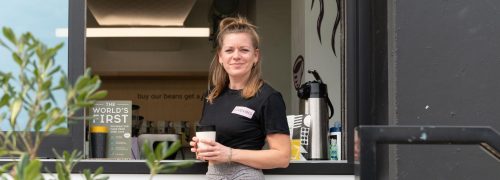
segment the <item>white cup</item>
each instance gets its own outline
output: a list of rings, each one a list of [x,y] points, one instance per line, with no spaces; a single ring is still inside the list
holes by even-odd
[[[196,128],[196,136],[199,140],[197,146],[197,148],[204,149],[202,148],[207,148],[208,145],[202,142],[199,142],[203,139],[204,140],[211,140],[215,141],[216,139],[216,130],[214,125],[197,125]]]

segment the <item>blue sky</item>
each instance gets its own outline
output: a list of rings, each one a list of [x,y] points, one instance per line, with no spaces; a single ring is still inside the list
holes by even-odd
[[[68,41],[68,37],[56,37],[55,32],[57,28],[68,28],[68,6],[69,0],[0,0],[0,27],[6,26],[13,29],[17,36],[25,32],[31,32],[32,34],[50,47],[62,42],[64,42],[64,47],[61,49],[56,57],[56,64],[61,66],[67,73],[68,65],[68,48],[67,50]],[[7,72],[19,72],[17,66],[11,58],[11,54],[2,47],[0,49],[0,71]],[[57,98],[61,103],[65,95],[61,93],[56,93]],[[4,121],[1,125],[3,130],[7,124]],[[0,38],[7,43],[2,32]],[[0,112],[6,111],[5,109],[1,109]],[[55,79],[60,79],[56,77]]]
[[[17,35],[28,31],[32,33],[37,37],[48,45],[53,46],[60,42],[64,42],[65,46],[59,53],[56,61],[61,65],[67,69],[67,38],[55,37],[55,32],[56,28],[68,28],[68,0],[0,0],[1,4],[0,9],[0,26],[2,27],[7,26],[13,28]],[[1,63],[0,70],[12,69],[15,63],[8,61],[11,57],[4,49],[0,50]]]

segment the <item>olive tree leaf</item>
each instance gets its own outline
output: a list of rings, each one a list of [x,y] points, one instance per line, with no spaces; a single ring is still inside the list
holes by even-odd
[[[56,73],[61,71],[61,66],[58,66],[56,67],[49,72],[48,75],[49,76],[51,76]]]
[[[37,160],[31,160],[26,168],[25,175],[26,179],[35,180],[39,180],[43,179],[43,177],[41,173],[41,169],[42,165],[40,161],[36,159]]]
[[[45,119],[47,119],[48,116],[47,113],[43,112],[41,112],[37,115],[34,127],[35,131],[37,131],[37,132],[41,130],[42,128],[43,123]]]
[[[166,142],[161,142],[163,143],[158,144],[155,150],[154,149],[155,160],[163,160],[167,147]]]
[[[52,81],[50,80],[46,81],[42,84],[42,90],[45,92],[47,92],[51,86],[52,85]]]
[[[56,157],[63,161],[58,161],[56,162],[57,168],[56,170],[58,175],[58,179],[61,180],[71,180],[70,175],[74,167],[83,156],[83,155],[80,151],[75,150],[70,153],[66,151],[64,151],[62,155],[58,154],[53,148],[53,151]]]
[[[7,49],[12,52],[12,49],[0,39],[0,46],[2,46],[6,48]]]
[[[94,174],[91,173],[89,169],[85,169],[84,171],[85,179],[88,180],[106,180],[110,178],[107,176],[100,175],[103,173],[103,169],[104,168],[100,167],[95,170]]]
[[[67,173],[66,172],[64,168],[62,163],[58,162],[56,165],[56,169],[58,180],[67,180],[71,179],[69,178],[69,174]]]
[[[85,87],[86,87],[90,80],[90,78],[85,76],[81,76],[77,79],[75,87],[76,90],[80,90]]]
[[[69,129],[65,127],[59,127],[57,128],[51,132],[52,134],[61,135],[65,135],[69,133]]]
[[[15,45],[17,45],[18,44],[15,34],[12,30],[12,29],[7,27],[3,27],[3,30],[2,28],[4,36],[12,43]]]
[[[63,47],[64,43],[60,43],[55,46],[55,47],[47,49],[45,56],[45,57],[49,59],[53,58],[62,47]]]
[[[105,90],[100,90],[102,91],[99,91],[93,94],[88,98],[92,100],[97,100],[105,98],[108,94],[109,93]]]
[[[9,171],[10,171],[10,169],[16,164],[13,162],[9,162],[11,163],[2,164],[4,165],[0,166],[0,174],[3,174]]]
[[[15,127],[16,121],[20,111],[23,103],[22,100],[23,99],[16,99],[13,103],[11,107],[10,106],[11,112],[11,117],[10,119],[11,127]]]
[[[165,151],[163,159],[168,157],[172,155],[178,151],[181,147],[181,141],[175,141],[173,144],[168,147],[166,153]]]
[[[92,175],[89,169],[84,169],[83,173],[86,180],[91,180],[92,179]]]
[[[24,67],[23,61],[21,57],[18,57],[20,56],[16,53],[12,53],[12,57],[13,59],[19,66]]]
[[[3,106],[7,105],[8,101],[9,103],[10,97],[8,94],[4,94],[0,100],[0,108]]]
[[[26,179],[25,176],[26,169],[28,165],[29,161],[29,155],[27,153],[23,153],[20,158],[20,159],[16,165],[15,167],[17,172],[17,177],[20,179]]]

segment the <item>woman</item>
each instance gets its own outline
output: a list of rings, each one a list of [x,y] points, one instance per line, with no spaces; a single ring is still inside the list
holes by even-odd
[[[265,179],[261,169],[284,168],[288,166],[290,155],[290,146],[289,133],[284,102],[281,94],[264,82],[261,77],[259,46],[259,38],[254,25],[250,24],[245,18],[226,18],[220,22],[217,40],[217,47],[210,70],[211,83],[213,87],[208,93],[200,122],[201,125],[216,125],[216,141],[202,139],[201,142],[210,145],[206,148],[197,148],[198,138],[194,137],[190,143],[192,151],[197,153],[197,159],[209,161],[207,175],[208,179]],[[266,140],[270,148],[262,150]]]

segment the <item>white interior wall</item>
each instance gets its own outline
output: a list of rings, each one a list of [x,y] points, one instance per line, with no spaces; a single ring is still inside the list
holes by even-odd
[[[261,48],[260,48],[262,64],[263,78],[274,88],[282,93],[287,108],[287,112],[289,115],[292,111],[290,107],[292,106],[290,102],[291,96],[295,96],[295,91],[291,91],[290,87],[291,81],[291,67],[290,63],[291,39],[291,16],[291,1],[275,0],[267,0],[265,1],[255,1],[255,23],[258,27],[258,31],[261,38]]]
[[[334,22],[337,12],[335,1],[324,1],[324,15],[321,27],[321,32],[322,42],[320,43],[317,32],[317,28],[318,16],[320,12],[320,6],[317,0],[311,9],[312,0],[306,0],[302,1],[292,1],[292,57],[294,58],[290,64],[293,64],[297,56],[302,53],[305,63],[304,68],[303,82],[315,80],[312,74],[307,73],[307,70],[313,69],[317,71],[321,77],[324,83],[328,84],[328,93],[335,110],[334,118],[330,119],[330,126],[332,126],[334,121],[339,121],[341,117],[341,61],[340,54],[342,53],[339,47],[340,43],[341,33],[338,32],[336,36],[336,48],[337,56],[334,55],[331,45],[331,38]],[[292,96],[292,105],[294,109],[298,109],[298,98]]]
[[[291,6],[291,46],[291,60],[289,63],[292,68],[296,58],[300,55],[304,56],[305,52],[305,1],[292,1]],[[289,83],[289,87],[294,94],[290,98],[292,114],[299,114],[299,105],[300,101],[297,95],[296,96],[296,91],[293,83]],[[292,76],[289,77],[292,78]]]

